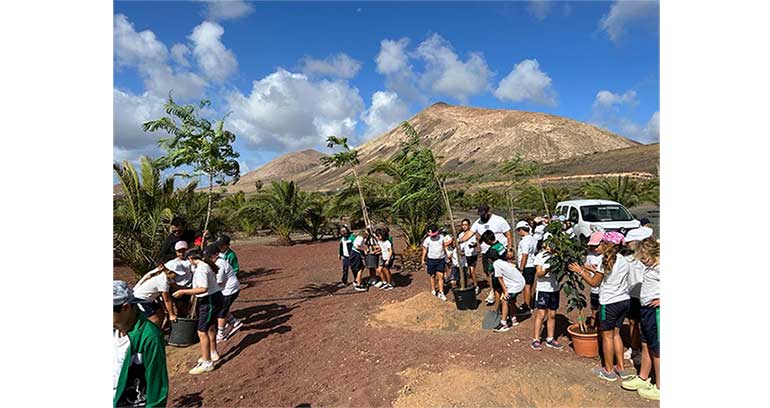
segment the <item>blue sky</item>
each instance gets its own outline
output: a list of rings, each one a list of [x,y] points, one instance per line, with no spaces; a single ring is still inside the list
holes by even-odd
[[[192,102],[205,97],[215,103],[209,115],[217,119],[229,111],[227,126],[237,134],[236,150],[241,153],[242,172],[252,170],[277,155],[308,147],[323,151],[323,139],[330,134],[345,135],[358,144],[381,133],[437,101],[483,107],[546,112],[592,123],[645,143],[659,140],[659,6],[657,2],[530,2],[443,3],[297,2],[264,3],[230,2],[120,2],[114,2],[114,159],[135,161],[141,154],[158,155],[156,140],[162,135],[142,133],[141,122],[161,116],[163,100],[172,87],[179,102]]]

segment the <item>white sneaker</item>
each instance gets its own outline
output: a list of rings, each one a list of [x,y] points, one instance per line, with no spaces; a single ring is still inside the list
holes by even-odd
[[[394,286],[390,284],[386,284],[384,288],[384,289],[389,290],[395,289],[394,288]]]
[[[444,293],[439,292],[438,297],[440,300],[445,301],[447,300],[446,295],[445,297]]]
[[[431,290],[431,294],[434,296],[437,296],[438,292],[439,291],[434,290],[432,292]]]
[[[381,281],[377,281],[373,286],[377,287],[378,288],[383,288],[381,287],[385,284]]]
[[[220,357],[217,353],[213,352],[210,355],[212,360],[210,361],[215,362],[220,360]],[[204,360],[201,358],[200,357],[197,361],[198,363],[202,363]]]
[[[626,360],[631,360],[632,350],[633,349],[629,348],[624,351],[623,358]]]
[[[475,289],[475,293],[477,296],[480,292],[480,290],[478,286],[476,286]]]
[[[495,303],[495,298],[494,291],[490,291],[486,299],[486,303],[490,305]]]
[[[227,336],[227,335],[221,333],[217,333],[216,338],[216,342],[219,343],[220,343],[226,340]]]
[[[189,374],[194,375],[201,374],[201,373],[213,371],[214,367],[213,362],[208,362],[200,361],[194,368],[188,371]]]

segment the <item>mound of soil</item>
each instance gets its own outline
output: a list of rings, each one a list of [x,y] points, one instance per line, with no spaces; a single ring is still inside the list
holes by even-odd
[[[442,301],[428,292],[422,292],[401,302],[388,304],[382,307],[379,312],[373,315],[373,325],[401,328],[418,331],[460,332],[467,333],[481,330],[481,323],[483,316],[484,310],[466,311],[461,311],[457,309],[450,293],[447,301]]]

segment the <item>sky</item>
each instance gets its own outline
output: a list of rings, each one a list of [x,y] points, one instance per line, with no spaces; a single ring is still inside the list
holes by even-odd
[[[157,142],[164,134],[142,132],[141,123],[164,116],[163,105],[172,89],[175,101],[186,104],[209,98],[213,104],[203,112],[211,120],[225,119],[225,127],[237,135],[235,146],[243,175],[279,155],[311,147],[325,152],[324,139],[330,135],[345,136],[356,146],[387,131],[435,102],[490,108],[545,112],[590,123],[645,144],[659,141],[659,3],[652,1],[561,2],[549,1],[491,2],[226,2],[115,1],[113,18],[114,122],[114,160],[137,162],[140,155],[161,156]]]

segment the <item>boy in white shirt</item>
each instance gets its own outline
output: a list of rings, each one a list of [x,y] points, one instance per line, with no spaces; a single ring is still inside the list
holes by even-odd
[[[509,330],[511,326],[516,326],[519,324],[514,313],[516,309],[516,297],[523,290],[525,283],[524,278],[515,266],[501,258],[503,257],[493,250],[486,253],[487,259],[491,262],[494,269],[494,278],[497,278],[502,288],[502,293],[500,297],[502,306],[501,321],[493,330],[496,332],[504,332]],[[509,327],[507,321],[510,316],[511,324]]]
[[[365,286],[362,283],[363,257],[366,253],[367,249],[366,242],[365,242],[368,237],[368,232],[364,229],[354,238],[349,260],[351,271],[354,277],[354,290],[362,292],[367,290]]]
[[[381,280],[381,284],[377,286],[384,290],[390,290],[394,288],[390,269],[392,267],[394,259],[392,245],[389,239],[388,233],[385,229],[379,228],[374,232],[378,241],[378,251],[380,254],[380,264],[378,270],[378,274]]]
[[[542,329],[543,321],[546,320],[546,327],[547,335],[545,343],[547,347],[554,348],[560,350],[564,347],[554,338],[556,318],[556,311],[559,307],[560,291],[560,287],[556,275],[548,271],[550,266],[548,262],[551,256],[551,250],[548,244],[544,244],[543,250],[538,253],[534,262],[536,266],[536,299],[535,303],[536,309],[534,316],[534,335],[531,344],[532,349],[538,351],[542,350],[540,339]]]
[[[516,231],[521,238],[519,242],[517,253],[517,265],[525,279],[524,298],[522,305],[522,313],[531,313],[534,294],[532,288],[535,278],[535,266],[534,261],[537,251],[537,243],[534,238],[530,233],[530,227],[528,223],[522,220],[516,224]]]
[[[221,342],[226,340],[230,337],[242,326],[242,322],[234,317],[230,312],[230,308],[239,295],[240,289],[240,284],[232,266],[219,249],[215,243],[208,247],[208,251],[212,253],[219,252],[215,263],[219,269],[217,272],[217,282],[222,289],[222,293],[224,297],[223,306],[218,314],[217,319],[218,324],[216,341]]]
[[[437,225],[430,225],[428,228],[428,236],[424,239],[422,247],[422,253],[421,257],[423,265],[426,265],[426,269],[429,276],[430,285],[432,294],[445,302],[447,299],[444,293],[444,281],[443,277],[446,266],[446,255],[445,246],[446,242],[440,234]]]

